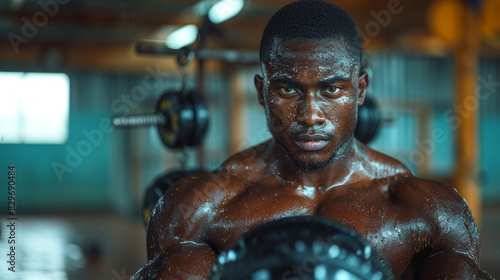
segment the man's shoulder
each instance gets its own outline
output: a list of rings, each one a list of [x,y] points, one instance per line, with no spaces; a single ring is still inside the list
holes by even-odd
[[[463,199],[455,188],[445,183],[428,179],[417,177],[410,173],[399,173],[394,175],[380,178],[373,180],[374,184],[379,185],[385,185],[390,198],[400,202],[410,207],[421,204],[424,205],[439,205],[435,202],[453,202],[451,201],[463,202]]]
[[[231,196],[237,194],[237,187],[232,180],[230,174],[217,170],[211,172],[198,174],[183,178],[179,180],[167,189],[164,194],[156,204],[151,214],[150,220],[148,224],[148,236],[154,239],[159,235],[159,233],[165,231],[164,227],[168,224],[171,229],[161,238],[169,241],[175,240],[179,236],[186,238],[190,236],[202,236],[205,222],[210,220],[211,216],[218,207]]]
[[[258,180],[266,169],[270,151],[270,141],[267,141],[258,145],[254,146],[235,154],[230,157],[214,172],[213,176],[222,176],[228,178],[239,179],[243,179],[246,181]]]
[[[460,251],[467,252],[472,259],[476,255],[479,249],[478,229],[473,215],[465,199],[460,195],[456,189],[448,184],[412,176],[403,176],[397,181],[395,189],[399,189],[398,197],[403,198],[401,205],[405,205],[406,210],[417,213],[430,228],[433,235],[433,239],[432,243],[435,249],[440,249],[459,248]]]
[[[229,172],[218,170],[216,170],[211,172],[195,175],[183,178],[178,181],[167,190],[164,195],[164,198],[169,201],[174,201],[177,203],[187,203],[191,206],[198,206],[214,199],[212,198],[228,192],[234,187],[234,179]]]
[[[398,175],[412,175],[412,172],[402,163],[398,160],[390,156],[370,148],[364,144],[358,143],[358,148],[359,153],[363,158],[363,163],[366,174],[373,178],[379,179],[391,177]]]
[[[388,196],[391,201],[396,202],[401,207],[413,213],[418,213],[428,221],[437,225],[443,223],[443,217],[447,217],[449,221],[467,223],[473,223],[473,218],[467,203],[463,197],[458,192],[455,188],[445,183],[427,179],[419,178],[412,175],[399,175],[388,179],[389,188],[392,190],[390,195]]]
[[[377,182],[387,184],[393,192],[403,195],[412,200],[420,198],[427,200],[438,200],[463,201],[463,199],[454,188],[442,182],[416,177],[411,170],[398,160],[390,156],[377,151],[370,148],[365,145],[360,145],[363,155],[367,157],[365,169]]]
[[[394,190],[401,192],[404,194],[412,194],[412,198],[421,198],[427,201],[433,200],[448,201],[463,201],[463,199],[460,195],[455,188],[445,183],[433,180],[417,177],[411,174],[399,174],[389,179],[394,186]]]
[[[238,153],[229,158],[218,168],[210,172],[202,173],[187,177],[181,179],[167,189],[164,195],[164,201],[174,203],[186,203],[191,206],[198,205],[208,202],[214,204],[216,199],[222,197],[226,198],[238,192],[244,184],[259,176],[260,163],[263,162],[262,157],[263,153],[268,144],[264,143]]]
[[[451,257],[459,252],[460,258],[470,264],[477,265],[480,244],[476,222],[466,202],[458,192],[450,185],[436,181],[420,178],[410,175],[404,175],[392,179],[394,193],[388,197],[391,202],[397,201],[397,213],[396,218],[408,225],[419,239],[412,239],[412,243],[417,241],[418,253],[425,257],[430,251],[431,257],[444,253]]]

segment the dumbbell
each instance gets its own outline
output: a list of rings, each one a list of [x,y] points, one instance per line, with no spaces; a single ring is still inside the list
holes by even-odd
[[[156,125],[159,132],[160,138],[165,146],[172,149],[177,149],[185,147],[190,147],[198,145],[203,139],[208,127],[209,119],[208,111],[204,102],[200,95],[193,91],[185,93],[181,91],[167,91],[159,99],[156,106],[156,113],[148,115],[121,116],[112,118],[112,124],[116,127],[128,127],[149,126]]]
[[[237,242],[218,256],[210,273],[210,280],[230,280],[234,279],[249,280],[299,279],[310,280],[389,280],[394,279],[391,269],[383,262],[380,256],[362,236],[353,230],[332,220],[313,216],[293,216],[276,220],[260,225],[245,232]]]

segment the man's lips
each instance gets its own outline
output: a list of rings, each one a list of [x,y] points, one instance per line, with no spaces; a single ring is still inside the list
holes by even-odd
[[[302,134],[297,137],[295,141],[298,146],[302,149],[306,151],[317,151],[322,149],[328,144],[329,138],[321,134]]]

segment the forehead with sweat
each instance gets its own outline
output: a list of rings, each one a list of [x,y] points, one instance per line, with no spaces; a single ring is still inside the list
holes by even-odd
[[[290,73],[307,71],[309,69],[315,69],[321,72],[336,72],[341,71],[347,74],[359,74],[360,66],[359,61],[359,57],[354,57],[349,49],[350,45],[346,43],[343,38],[329,39],[288,39],[274,38],[267,62],[261,62],[261,67],[264,75],[267,77],[268,72],[278,74],[277,72],[285,72]]]

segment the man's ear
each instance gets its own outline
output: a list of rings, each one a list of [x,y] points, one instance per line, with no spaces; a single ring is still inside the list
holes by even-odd
[[[368,72],[362,71],[361,72],[358,79],[358,88],[359,92],[358,97],[358,106],[359,106],[363,105],[366,95],[366,90],[369,84],[369,77],[367,73]]]
[[[264,106],[264,80],[260,75],[256,74],[254,78],[254,83],[257,91],[258,99],[260,105]]]

